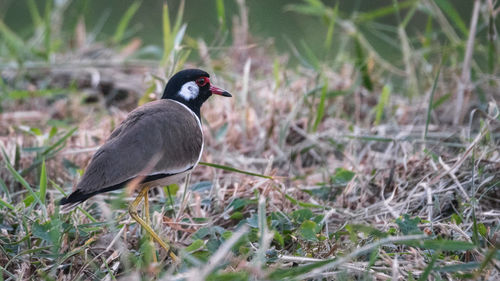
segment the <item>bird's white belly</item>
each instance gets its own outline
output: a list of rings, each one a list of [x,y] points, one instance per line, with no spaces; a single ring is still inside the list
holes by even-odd
[[[141,188],[143,186],[155,187],[160,186],[165,186],[176,183],[183,179],[190,170],[184,172],[167,177],[156,180],[141,184]]]

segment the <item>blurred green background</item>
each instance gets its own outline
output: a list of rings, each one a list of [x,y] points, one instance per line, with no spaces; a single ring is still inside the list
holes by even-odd
[[[245,3],[249,10],[250,34],[263,38],[272,38],[279,52],[289,52],[291,44],[300,45],[304,40],[310,48],[317,53],[321,53],[327,27],[323,20],[319,17],[298,13],[289,9],[291,5],[304,3],[304,1],[296,0],[292,1],[282,0],[265,1],[261,0],[252,0]],[[97,34],[96,41],[104,41],[113,35],[120,20],[128,8],[136,1],[132,0],[109,0],[105,1],[77,0],[70,1],[60,0],[55,3],[70,3],[65,12],[63,27],[71,34],[75,27],[79,18],[83,16],[86,24],[87,30]],[[162,30],[161,26],[162,4],[166,2],[173,19],[181,0],[164,1],[160,0],[142,1],[127,30],[125,35],[140,37],[144,45],[153,45],[162,46]],[[184,20],[188,25],[186,33],[189,37],[203,39],[209,43],[217,36],[223,33],[217,17],[216,1],[196,0],[185,1]],[[365,25],[359,26],[369,41],[384,57],[389,58],[400,54],[400,46],[390,43],[391,32],[388,27],[397,26],[404,16],[390,13],[386,16],[381,17],[376,20],[381,25],[374,25],[372,21],[367,21]],[[28,1],[2,0],[0,4],[0,16],[8,26],[18,34],[28,36],[33,32],[33,25],[28,7]],[[345,17],[371,12],[395,3],[403,4],[417,1],[371,0],[324,0],[324,5],[332,7],[338,4],[339,14]],[[411,20],[406,30],[410,36],[424,32],[427,20],[426,11],[422,7]],[[436,4],[451,3],[460,17],[468,24],[472,7],[474,1],[449,1],[439,0]],[[231,30],[233,17],[239,14],[237,1],[225,0],[224,5],[226,20],[225,26],[227,30]],[[38,0],[36,4],[39,10],[43,12],[46,1]],[[231,32],[227,32],[224,38],[230,42],[231,38]],[[334,38],[332,46],[336,46]]]

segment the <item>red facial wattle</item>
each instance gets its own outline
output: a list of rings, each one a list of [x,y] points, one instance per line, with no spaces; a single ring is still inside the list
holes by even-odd
[[[228,97],[232,97],[232,95],[228,92],[225,90],[210,84],[210,79],[207,77],[201,77],[195,80],[196,84],[200,87],[204,87],[207,84],[211,85],[209,89],[212,94]]]

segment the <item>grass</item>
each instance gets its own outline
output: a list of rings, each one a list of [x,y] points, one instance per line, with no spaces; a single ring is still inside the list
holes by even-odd
[[[137,2],[127,9],[111,38],[105,42],[85,42],[86,38],[99,38],[77,23],[77,37],[70,40],[52,20],[64,16],[64,7],[48,4],[41,13],[32,0],[29,6],[33,21],[33,38],[18,34],[0,19],[0,140],[2,151],[0,174],[0,280],[117,280],[121,278],[152,280],[398,280],[500,279],[499,215],[500,167],[498,36],[481,36],[494,31],[498,7],[483,1],[477,31],[471,32],[450,1],[396,1],[377,10],[346,14],[337,5],[329,6],[318,0],[309,0],[285,7],[286,11],[323,19],[326,42],[317,53],[305,41],[296,46],[290,41],[290,56],[296,58],[296,64],[287,60],[287,55],[278,55],[260,38],[248,36],[245,1],[239,1],[240,19],[233,21],[233,43],[216,39],[213,43],[191,38],[183,20],[184,4],[180,5],[173,23],[166,4],[162,7],[163,48],[153,60],[140,58],[151,49],[139,46],[127,29],[141,2]],[[96,149],[134,106],[160,97],[164,83],[173,72],[184,67],[199,67],[213,72],[213,80],[234,94],[234,99],[212,99],[202,108],[205,142],[203,161],[183,183],[155,189],[150,198],[152,227],[171,244],[182,261],[173,266],[164,250],[151,242],[126,212],[133,195],[126,189],[97,196],[67,215],[60,214],[57,201],[72,190]],[[471,87],[459,104],[456,96],[464,65],[469,65]],[[229,29],[226,2],[217,0],[214,4],[222,33]],[[390,59],[369,39],[374,33],[400,52]],[[408,27],[416,16],[428,19],[426,30],[410,34]],[[462,108],[466,121],[453,125],[456,108]],[[394,27],[378,20],[391,15],[399,20]],[[464,64],[465,54],[472,52],[469,63]],[[189,56],[194,52],[200,53],[200,60]],[[466,44],[473,34],[474,44]]]

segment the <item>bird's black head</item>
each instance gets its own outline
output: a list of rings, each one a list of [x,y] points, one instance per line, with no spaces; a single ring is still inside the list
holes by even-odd
[[[227,91],[211,85],[208,72],[197,69],[187,69],[178,72],[170,78],[165,88],[162,99],[171,99],[179,102],[189,107],[196,114],[200,117],[200,109],[203,103],[213,94],[229,97],[232,96]]]

